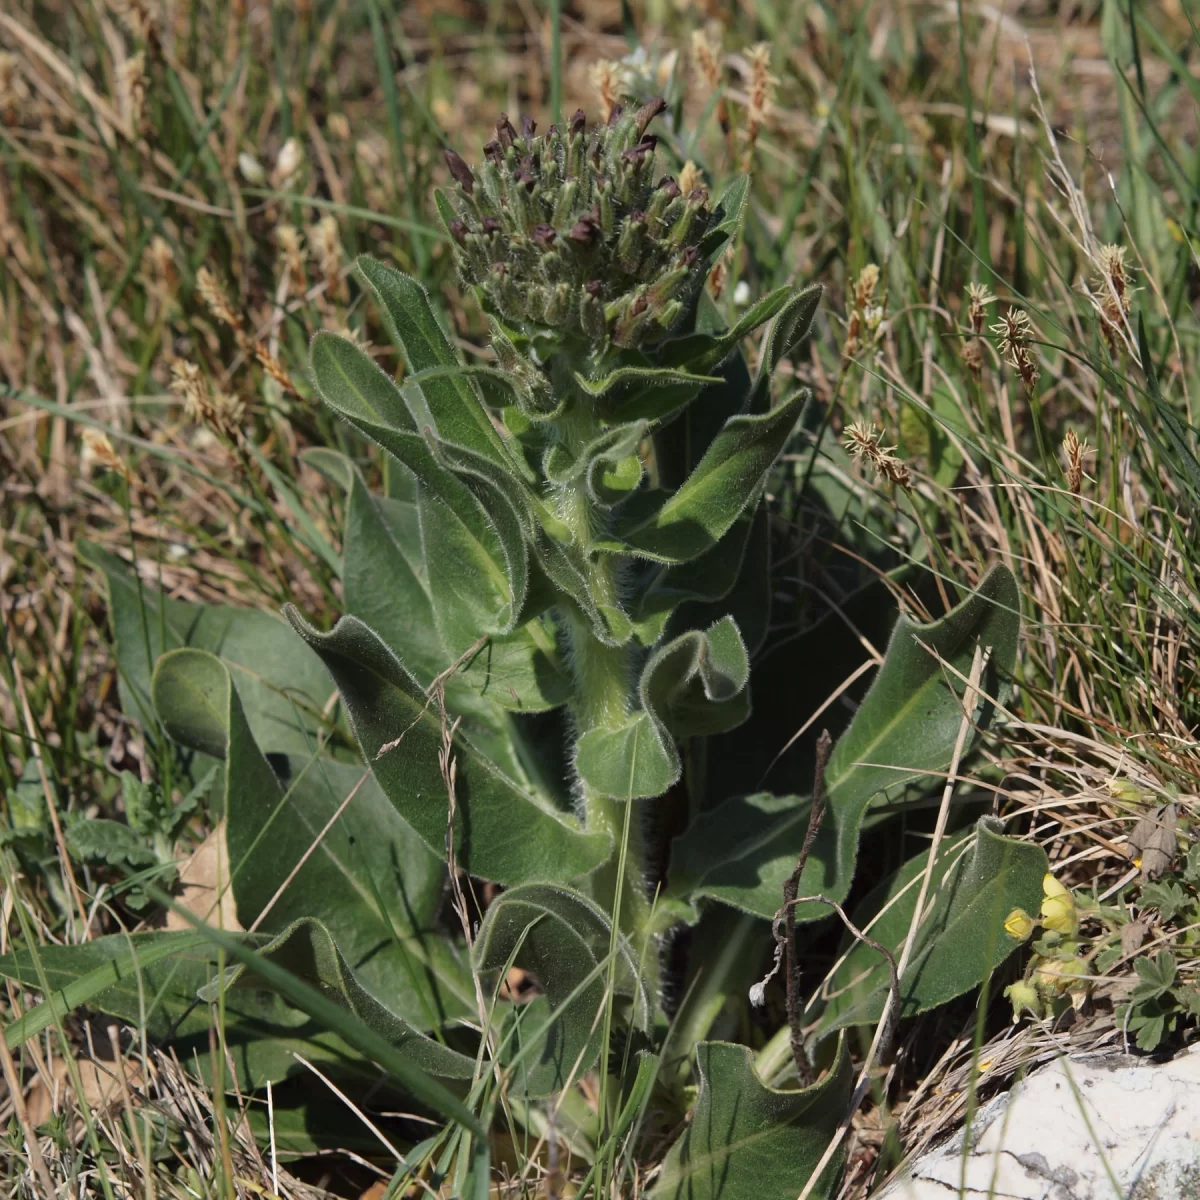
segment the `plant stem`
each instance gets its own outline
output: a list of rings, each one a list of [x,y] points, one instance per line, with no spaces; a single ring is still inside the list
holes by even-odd
[[[645,801],[623,799],[599,793],[580,780],[579,785],[584,820],[589,831],[608,831],[614,840],[614,856],[589,879],[591,896],[614,916],[617,925],[633,934],[644,931],[651,912],[645,889],[647,854],[641,807]],[[566,621],[575,686],[572,706],[577,739],[590,731],[620,729],[635,707],[633,649],[630,645],[609,646],[597,638],[589,622],[580,613],[570,613]],[[570,530],[576,543],[586,554],[604,518],[589,497],[584,479],[568,483],[557,492],[557,515]],[[619,608],[620,576],[624,564],[620,556],[601,554],[589,563],[589,590],[598,605]],[[582,412],[561,427],[568,446],[576,453],[598,433],[591,412]],[[639,807],[627,820],[626,807],[632,804]],[[614,912],[619,901],[621,913]]]

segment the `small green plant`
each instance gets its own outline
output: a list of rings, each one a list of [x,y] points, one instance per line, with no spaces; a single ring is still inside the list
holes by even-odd
[[[1065,887],[1049,873],[1045,876],[1040,914],[1036,920],[1020,909],[1011,912],[1005,926],[1015,937],[1028,938],[1038,923],[1044,932],[1030,944],[1033,952],[1023,978],[1005,990],[1013,1006],[1014,1022],[1027,1013],[1038,1019],[1054,1019],[1087,1001],[1104,975],[1132,957],[1137,980],[1127,997],[1114,1006],[1118,1027],[1133,1037],[1139,1050],[1154,1052],[1174,1034],[1181,1034],[1200,1020],[1200,991],[1190,971],[1181,974],[1181,963],[1189,967],[1197,960],[1195,928],[1200,921],[1200,847],[1193,845],[1175,867],[1175,828],[1171,823],[1169,842],[1159,837],[1160,863],[1169,873],[1152,882],[1139,882],[1124,888],[1119,903],[1107,905]],[[1153,954],[1137,952],[1151,933],[1157,943],[1168,939],[1173,949],[1160,948]],[[1161,830],[1163,821],[1150,818],[1148,824]]]
[[[763,492],[810,398],[776,370],[810,332],[821,288],[779,287],[730,322],[703,287],[716,255],[740,233],[747,187],[740,177],[716,198],[659,173],[652,101],[590,129],[581,115],[541,136],[502,117],[478,167],[448,155],[454,188],[437,201],[462,278],[488,316],[495,365],[465,367],[420,284],[369,257],[358,260],[359,279],[408,368],[398,383],[349,338],[321,332],[311,346],[312,379],[324,403],[379,452],[383,487],[373,491],[361,460],[330,447],[307,457],[345,496],[341,579],[346,615],[322,632],[289,605],[284,622],[261,612],[179,603],[147,588],[96,546],[84,551],[106,579],[125,710],[173,742],[184,777],[220,771],[209,807],[224,818],[240,932],[138,933],[6,956],[0,971],[48,994],[9,1037],[31,1037],[68,1004],[89,1003],[145,1026],[218,1084],[230,1062],[247,1093],[296,1073],[296,1053],[352,1086],[395,1089],[453,1121],[409,1157],[459,1193],[487,1186],[488,1129],[499,1120],[544,1129],[543,1097],[565,1093],[552,1118],[605,1190],[651,1108],[676,1125],[696,1103],[655,1184],[656,1197],[792,1196],[803,1187],[847,1113],[852,1081],[846,1048],[824,1035],[882,1019],[891,994],[886,961],[864,944],[852,949],[813,1039],[797,1048],[797,1073],[827,1068],[807,1090],[776,1089],[756,1072],[751,1048],[713,1037],[753,1027],[748,994],[775,945],[769,924],[788,903],[795,924],[809,926],[849,897],[864,823],[880,840],[947,767],[965,730],[988,728],[1016,659],[1018,593],[1002,566],[933,624],[899,620],[874,682],[814,778],[813,758],[775,770],[779,793],[760,789],[785,737],[826,697],[807,676],[841,635],[837,617],[805,633],[771,627],[773,534]],[[895,957],[913,934],[895,1002],[912,1016],[974,988],[1019,944],[1003,914],[1037,904],[1046,856],[984,820],[901,866],[863,900],[860,919]],[[682,1000],[664,965],[663,946],[694,928]],[[181,812],[162,801],[142,832],[169,837]],[[596,1107],[568,1102],[574,1082],[597,1069]],[[536,982],[536,998],[522,1004],[506,983],[515,965]],[[976,702],[964,712],[967,676],[978,652],[986,661]],[[470,900],[463,878],[497,884],[489,904]],[[830,1195],[840,1164],[832,1154],[812,1195]],[[891,610],[882,587],[866,594],[873,621]],[[219,1011],[225,1056],[208,1054],[211,1025]],[[304,1091],[295,1126],[320,1127]],[[741,346],[765,326],[751,371]],[[766,705],[754,706],[756,678],[773,679]],[[442,912],[448,873],[457,917]]]

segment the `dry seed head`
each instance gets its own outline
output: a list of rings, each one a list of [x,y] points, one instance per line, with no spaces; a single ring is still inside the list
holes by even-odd
[[[213,393],[209,418],[214,430],[231,441],[240,442],[243,438],[243,425],[245,417],[245,407],[240,398],[233,394],[218,391]]]
[[[986,308],[995,302],[995,298],[990,292],[986,285],[972,282],[967,284],[968,308],[967,306],[968,323],[973,333],[979,336],[983,331],[986,319]]]
[[[855,295],[854,299],[855,307],[860,312],[865,312],[870,305],[875,293],[880,277],[880,270],[877,264],[869,263],[860,271],[855,284]]]
[[[146,0],[110,0],[110,6],[136,37],[142,41],[151,42],[157,38],[157,20]]]
[[[255,356],[266,373],[284,389],[294,394],[298,394],[295,384],[286,369],[281,362],[263,342],[255,342],[253,348]]]
[[[678,180],[678,185],[682,194],[686,196],[698,188],[703,188],[707,186],[704,179],[703,174],[693,161],[689,160],[681,168]]]
[[[601,60],[591,65],[589,72],[589,81],[596,94],[604,121],[608,120],[613,110],[619,103],[619,85],[620,69],[618,63],[608,60]]]
[[[1110,284],[1126,313],[1130,310],[1132,299],[1129,274],[1126,264],[1126,248],[1115,244],[1107,244],[1100,247],[1097,258],[1101,274],[1101,285],[1106,291]]]
[[[302,290],[305,282],[304,257],[303,245],[299,230],[291,223],[280,223],[275,230],[276,243],[286,272],[294,285]]]
[[[224,291],[214,273],[208,267],[201,267],[197,273],[197,288],[202,300],[215,318],[235,331],[241,330],[241,318],[230,305]]]
[[[341,278],[342,251],[338,226],[335,216],[327,215],[314,224],[309,230],[308,237],[310,251],[326,284],[326,295],[332,299],[341,299],[343,294],[343,282]]]
[[[1039,376],[1039,371],[1030,351],[1030,345],[1034,331],[1031,320],[1025,311],[1009,307],[1000,322],[991,326],[991,330],[999,339],[1001,352],[1007,361],[1018,371],[1027,390],[1031,391]]]
[[[205,420],[209,405],[206,385],[196,364],[182,359],[175,359],[170,366],[171,377],[168,389],[182,400],[187,419],[194,424],[198,424]]]
[[[138,52],[125,60],[118,69],[116,83],[119,109],[133,130],[138,130],[142,123],[144,112],[144,105],[148,81],[145,71],[145,53]]]
[[[129,467],[117,454],[107,434],[95,428],[89,427],[83,430],[82,439],[83,443],[82,460],[85,469],[90,469],[92,464],[97,464],[119,475],[126,483],[131,485],[135,482],[133,474]]]
[[[772,112],[774,93],[779,80],[770,73],[770,45],[764,42],[756,45],[749,51],[747,56],[750,68],[750,81],[747,119],[751,140],[765,123]]]
[[[290,136],[284,143],[280,150],[271,178],[271,182],[276,189],[281,188],[296,174],[303,162],[303,149],[298,139]]]
[[[1062,447],[1066,465],[1066,474],[1068,489],[1074,494],[1079,494],[1084,476],[1084,458],[1092,452],[1085,439],[1081,441],[1073,431],[1069,429],[1063,439]]]
[[[845,445],[854,458],[869,462],[879,476],[910,490],[912,483],[909,466],[894,454],[896,447],[882,446],[882,432],[871,423],[856,422],[847,427],[844,432]]]
[[[703,30],[695,30],[692,35],[692,56],[696,71],[701,83],[711,91],[717,90],[721,83],[721,49],[719,40],[711,40]]]

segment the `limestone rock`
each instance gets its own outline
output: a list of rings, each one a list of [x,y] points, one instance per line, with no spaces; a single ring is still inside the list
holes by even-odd
[[[904,1176],[877,1193],[874,1200],[975,1200],[1113,1200],[1193,1200],[1200,1195],[1200,1048],[1165,1064],[1119,1055],[1055,1061],[1035,1071],[975,1114],[964,1158],[962,1133],[915,1161]]]

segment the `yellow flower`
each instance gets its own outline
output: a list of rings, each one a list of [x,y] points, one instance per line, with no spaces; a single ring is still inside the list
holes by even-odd
[[[1078,931],[1078,915],[1074,900],[1069,890],[1065,887],[1050,874],[1045,874],[1043,882],[1044,896],[1040,912],[1043,925],[1050,930],[1066,936],[1072,936]]]
[[[1029,937],[1034,927],[1034,921],[1024,909],[1018,907],[1013,909],[1004,922],[1004,929],[1010,936],[1017,940],[1022,941]]]

